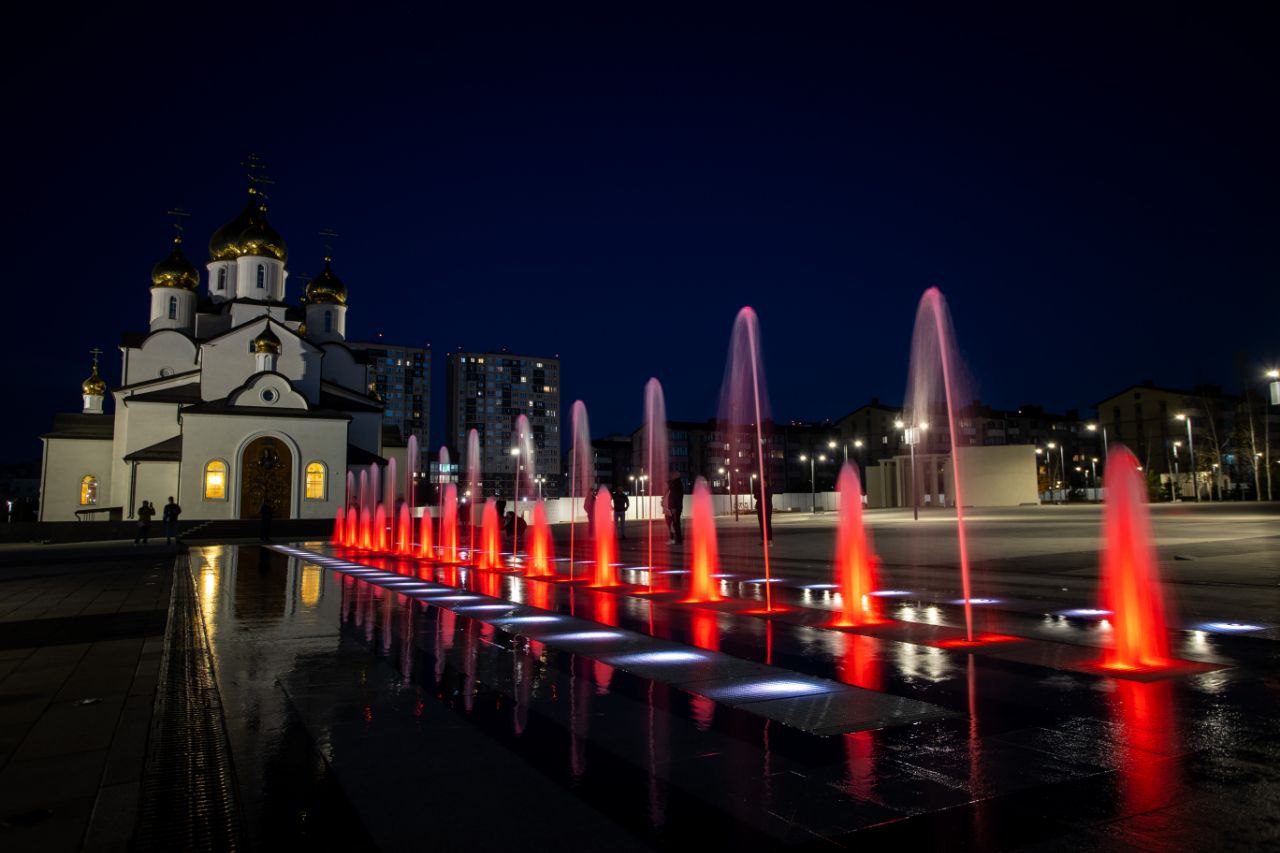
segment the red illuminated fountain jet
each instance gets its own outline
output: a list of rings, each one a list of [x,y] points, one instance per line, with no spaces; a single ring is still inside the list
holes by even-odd
[[[840,503],[836,558],[836,581],[841,595],[842,607],[840,614],[833,624],[840,627],[853,627],[874,624],[881,622],[872,593],[875,589],[875,557],[872,552],[863,523],[862,510],[862,493],[860,479],[856,466],[846,463],[841,471],[838,482]]]
[[[1129,450],[1113,445],[1108,456],[1105,475],[1106,499],[1103,518],[1104,548],[1102,559],[1102,607],[1110,612],[1114,643],[1104,656],[1101,668],[1121,672],[1161,670],[1174,665],[1169,656],[1163,597],[1146,503],[1146,485],[1136,459]]]
[[[712,499],[706,480],[699,476],[694,487],[692,505],[690,580],[689,594],[684,600],[689,603],[718,602],[721,598],[714,575],[719,572],[718,548]]]

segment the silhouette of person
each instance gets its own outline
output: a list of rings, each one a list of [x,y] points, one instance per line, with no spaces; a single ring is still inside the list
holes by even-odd
[[[268,501],[264,499],[259,510],[260,526],[260,538],[264,543],[270,539],[270,531],[273,514],[271,505]]]
[[[163,509],[162,517],[165,536],[166,540],[166,544],[172,544],[178,537],[177,528],[178,518],[182,511],[181,507],[176,502],[173,496],[170,496],[167,503]]]
[[[615,531],[619,539],[625,541],[625,529],[626,513],[629,508],[630,502],[629,497],[616,483],[612,490],[611,500],[615,526]]]
[[[683,543],[681,520],[683,510],[684,492],[683,481],[681,475],[677,473],[672,473],[666,487],[662,501],[662,506],[669,533],[668,544]]]
[[[155,514],[155,510],[149,501],[144,500],[141,506],[137,511],[137,516],[138,520],[135,541],[135,545],[140,544],[147,544],[149,539],[150,527],[152,518]]]

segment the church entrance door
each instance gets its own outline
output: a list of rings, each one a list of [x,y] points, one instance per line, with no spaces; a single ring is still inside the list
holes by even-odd
[[[279,439],[267,435],[253,440],[246,446],[241,459],[241,499],[240,516],[243,520],[260,518],[261,508],[264,502],[270,504],[273,519],[290,518],[292,471],[292,458],[288,447]]]

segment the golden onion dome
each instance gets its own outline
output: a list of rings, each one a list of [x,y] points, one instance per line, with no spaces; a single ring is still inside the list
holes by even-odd
[[[304,302],[311,304],[328,304],[347,305],[347,288],[331,269],[331,258],[326,255],[324,270],[306,285],[304,296]]]
[[[91,375],[82,382],[82,394],[96,396],[104,396],[107,389],[107,385],[105,381],[99,374],[98,369],[94,363]]]
[[[260,334],[252,340],[252,350],[256,353],[268,353],[278,355],[280,354],[282,345],[281,341],[270,328],[269,323]]]
[[[287,246],[284,240],[267,221],[265,206],[255,189],[251,187],[249,191],[249,200],[244,210],[234,219],[217,230],[210,239],[209,247],[210,259],[214,261],[232,260],[245,255],[271,257],[283,262],[287,260]]]
[[[168,256],[157,263],[152,269],[151,280],[153,287],[167,287],[194,291],[199,287],[199,274],[196,268],[185,256],[181,248],[181,237],[175,237],[173,250]]]

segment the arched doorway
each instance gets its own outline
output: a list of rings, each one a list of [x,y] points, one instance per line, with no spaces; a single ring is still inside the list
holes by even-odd
[[[241,484],[240,517],[245,519],[258,518],[264,501],[271,506],[272,517],[277,519],[290,518],[292,474],[292,456],[284,442],[277,438],[269,436],[262,436],[250,442],[244,449],[241,460]]]

